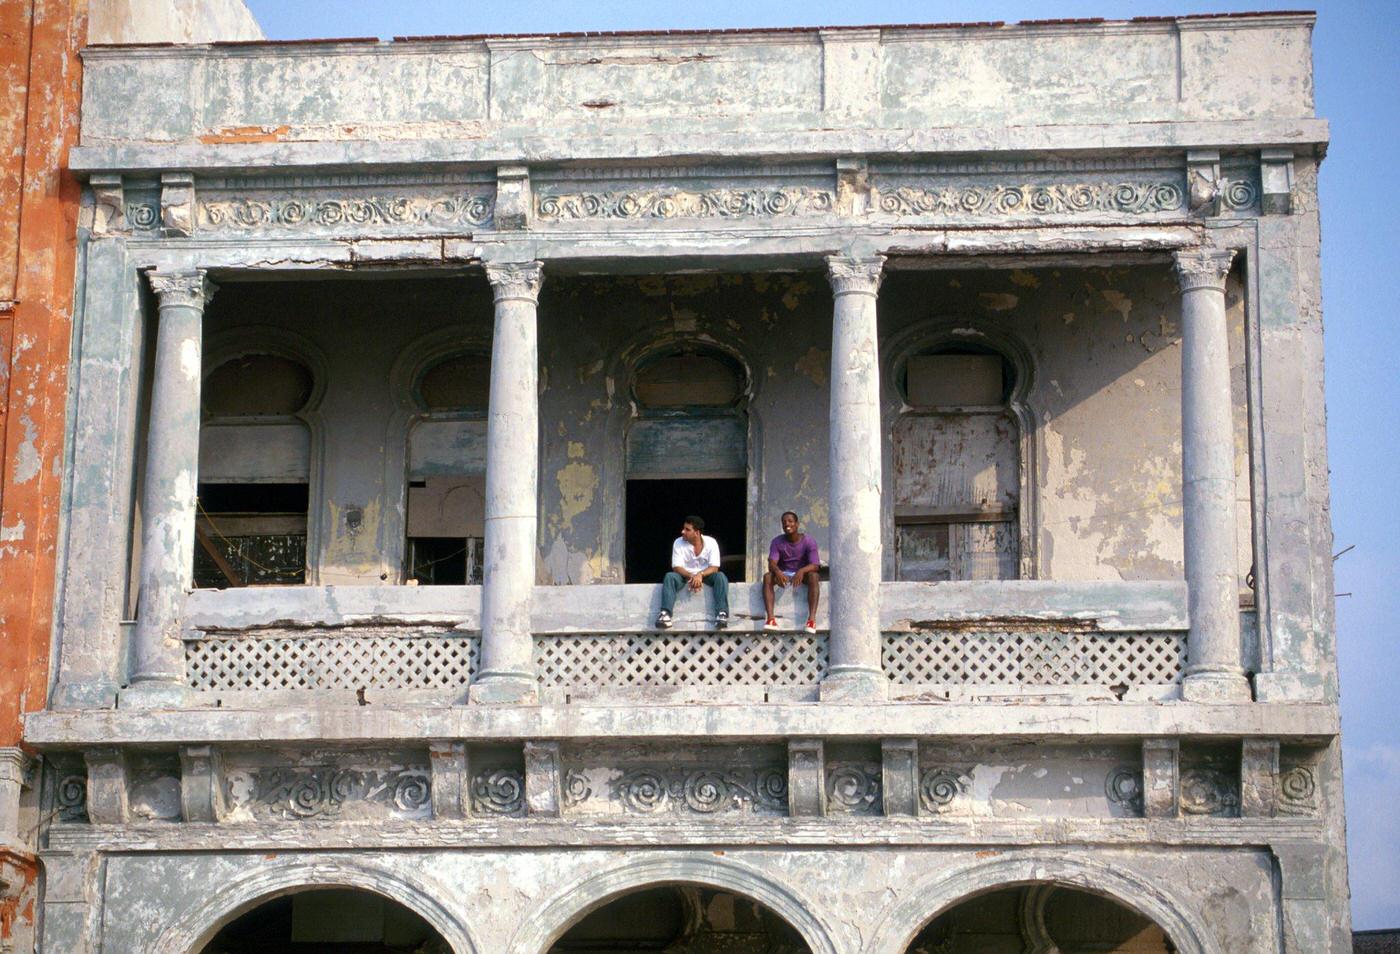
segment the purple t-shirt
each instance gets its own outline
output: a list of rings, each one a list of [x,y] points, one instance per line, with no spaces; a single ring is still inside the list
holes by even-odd
[[[776,561],[779,569],[783,574],[789,576],[806,565],[819,565],[819,556],[816,541],[809,535],[803,534],[797,542],[790,542],[784,534],[774,537],[770,545],[769,559]]]

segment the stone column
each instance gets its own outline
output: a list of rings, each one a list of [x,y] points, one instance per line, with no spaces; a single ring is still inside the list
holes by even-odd
[[[1176,252],[1175,265],[1182,292],[1182,465],[1185,560],[1190,627],[1183,697],[1194,701],[1250,701],[1250,689],[1241,664],[1241,633],[1239,625],[1234,446],[1228,340],[1225,304],[1225,282],[1234,254],[1233,250],[1193,249]]]
[[[481,619],[482,635],[481,672],[469,691],[472,702],[493,703],[532,702],[537,697],[532,638],[531,602],[536,570],[538,491],[537,299],[543,276],[541,262],[486,264],[485,268],[494,293],[495,313],[488,415],[484,555],[485,561]]]
[[[881,428],[876,297],[881,280],[884,257],[831,256],[826,260],[834,297],[830,413],[830,602],[829,670],[820,690],[823,701],[862,701],[887,697],[888,685],[882,670],[879,614],[883,548],[881,533]]]
[[[180,634],[183,603],[192,583],[200,425],[203,309],[215,290],[202,270],[149,273],[148,280],[160,303],[148,428],[145,472],[142,493],[142,538],[137,623],[133,639],[131,684],[121,695],[120,705],[146,708],[180,704],[185,695],[184,656]]]

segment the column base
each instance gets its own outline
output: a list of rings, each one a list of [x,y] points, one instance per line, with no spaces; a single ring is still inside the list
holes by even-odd
[[[516,671],[485,671],[468,688],[468,701],[472,704],[534,704],[538,702],[538,684],[533,674]]]
[[[118,707],[124,709],[172,709],[187,708],[191,701],[191,689],[181,684],[172,682],[151,680],[134,684],[121,690],[118,695]]]
[[[56,710],[85,709],[109,709],[116,708],[118,703],[118,688],[114,682],[60,683],[55,689],[50,699],[49,708]]]
[[[1182,683],[1182,699],[1189,702],[1222,703],[1248,703],[1254,701],[1248,679],[1242,672],[1215,671],[1187,672]]]
[[[823,703],[846,704],[858,704],[887,701],[889,694],[889,682],[883,671],[862,667],[841,667],[831,669],[822,681],[819,690],[819,700]]]

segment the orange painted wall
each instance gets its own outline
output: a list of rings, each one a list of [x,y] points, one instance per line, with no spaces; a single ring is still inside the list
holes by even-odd
[[[0,747],[20,744],[22,714],[43,707],[47,688],[63,442],[66,380],[72,311],[79,185],[66,171],[68,150],[77,139],[80,87],[79,49],[86,37],[87,0],[0,0],[0,463],[0,698]],[[23,888],[0,899],[0,943],[33,925],[33,890]],[[8,852],[4,861],[22,870],[25,882],[32,888],[35,862]]]

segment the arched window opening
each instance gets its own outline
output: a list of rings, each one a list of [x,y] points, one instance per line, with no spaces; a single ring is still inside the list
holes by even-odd
[[[1163,930],[1150,920],[1111,899],[1072,888],[1041,884],[1000,889],[969,899],[944,912],[920,932],[906,954],[1084,954],[1106,952],[1117,954],[1175,954],[1176,950]]]
[[[706,521],[705,533],[719,542],[723,570],[731,583],[744,580],[747,527],[748,420],[745,404],[746,372],[734,359],[716,349],[687,345],[656,353],[638,367],[631,386],[638,414],[628,430],[626,449],[626,582],[655,583],[669,570],[671,547],[687,514],[699,514]]]
[[[256,353],[237,356],[219,364],[206,376],[201,393],[204,413],[201,425],[194,586],[215,588],[273,584],[298,584],[306,582],[311,442],[309,429],[301,416],[312,396],[315,381],[309,368],[296,360],[277,354]]]
[[[371,892],[351,889],[316,889],[272,899],[226,925],[203,949],[202,954],[346,954],[451,954],[451,947],[427,921],[407,907]]]
[[[1019,574],[1020,434],[1009,404],[1015,383],[1014,368],[1000,353],[975,345],[935,348],[911,356],[897,374],[905,405],[895,426],[893,439],[896,578],[926,581],[1015,579]]]
[[[406,521],[407,533],[405,579],[420,585],[480,585],[483,576],[486,419],[489,399],[490,361],[487,355],[468,353],[449,356],[429,366],[418,378],[414,395],[424,414],[413,426],[409,436],[408,484]]]
[[[631,892],[584,916],[551,947],[548,954],[611,954],[625,952],[664,951],[668,954],[708,954],[722,951],[728,954],[808,954],[809,948],[795,929],[759,902],[722,890],[686,885],[668,885]]]

